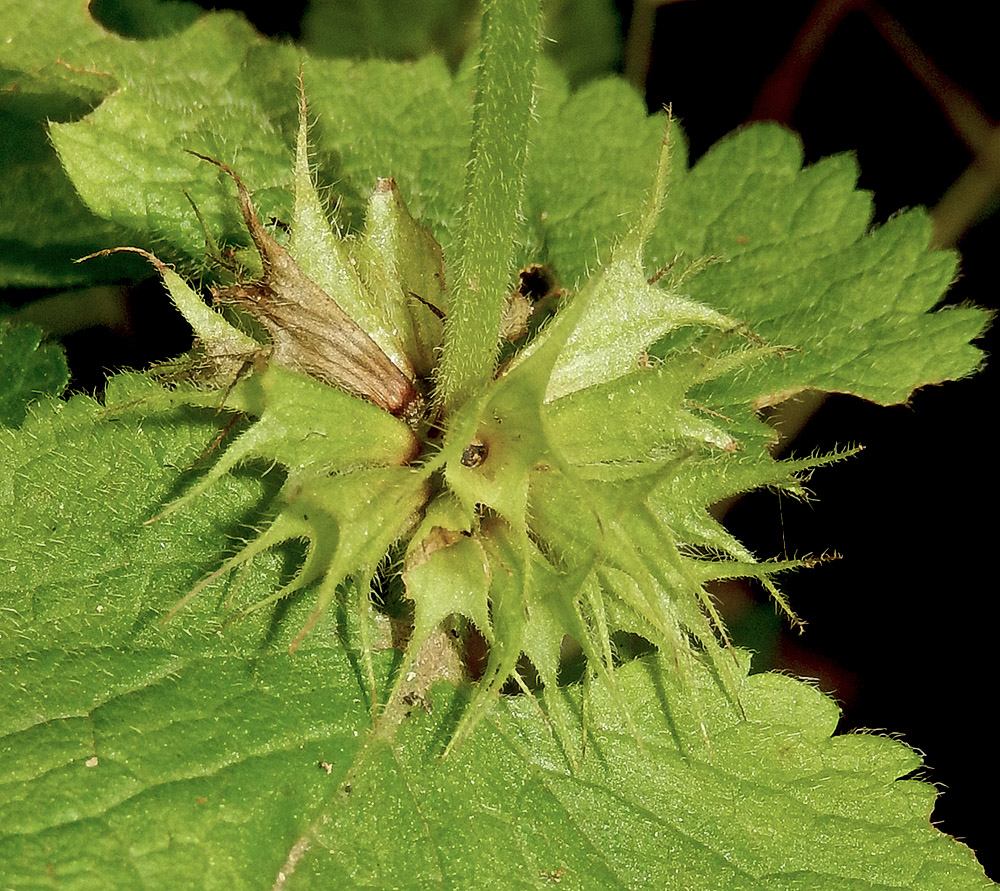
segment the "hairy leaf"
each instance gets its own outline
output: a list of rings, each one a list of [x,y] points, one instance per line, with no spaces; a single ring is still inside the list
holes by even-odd
[[[689,169],[681,135],[618,80],[595,82],[571,97],[563,77],[535,59],[536,16],[495,18],[474,103],[472,67],[317,59],[262,39],[235,15],[211,15],[151,40],[124,40],[96,27],[79,4],[66,3],[38,41],[29,40],[29,4],[13,5],[4,75],[21,92],[17,114],[37,122],[48,104],[60,110],[51,138],[79,198],[153,263],[197,337],[196,352],[158,372],[194,378],[166,389],[146,374],[112,378],[103,405],[85,397],[40,402],[18,430],[0,430],[0,718],[7,765],[0,860],[21,885],[57,877],[73,887],[206,884],[222,887],[540,887],[989,887],[968,852],[930,827],[931,788],[904,778],[919,762],[903,745],[875,737],[833,737],[835,706],[802,682],[748,674],[747,658],[729,648],[705,582],[740,575],[757,578],[790,613],[772,577],[805,561],[760,561],[707,513],[714,501],[761,485],[801,493],[800,473],[840,455],[776,462],[755,409],[812,386],[898,402],[919,385],[972,372],[985,315],[968,307],[932,312],[956,269],[952,254],[928,251],[926,217],[912,211],[875,230],[851,160],[840,156],[804,169],[796,138],[768,125],[731,136]],[[655,654],[621,666],[614,644],[624,632],[648,640]],[[580,685],[563,683],[568,637],[586,659]],[[210,277],[213,307],[188,278]],[[383,399],[386,380],[400,382],[405,399]],[[490,203],[490,177],[500,182],[503,200]]]
[[[42,332],[34,326],[11,327],[8,322],[0,319],[0,426],[17,427],[24,419],[30,404],[43,396],[59,396],[66,387],[69,375],[64,354],[57,346],[42,343]]]

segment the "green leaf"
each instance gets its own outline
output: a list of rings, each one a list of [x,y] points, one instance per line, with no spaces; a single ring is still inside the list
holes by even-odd
[[[635,703],[646,748],[638,747],[625,727],[611,723],[595,731],[594,747],[575,774],[567,768],[533,708],[522,699],[505,702],[460,754],[428,769],[427,749],[440,731],[441,690],[436,691],[432,716],[413,711],[393,746],[372,746],[350,777],[350,791],[331,804],[305,834],[286,870],[286,887],[472,887],[482,884],[513,888],[541,887],[556,882],[574,888],[874,888],[991,888],[966,851],[926,827],[932,792],[923,784],[899,779],[919,766],[915,755],[897,742],[870,736],[829,737],[837,716],[832,702],[799,682],[768,674],[744,680],[748,719],[739,721],[726,711],[703,672],[685,687],[664,665],[645,661],[621,671],[620,683],[630,703]],[[687,708],[696,690],[702,712]],[[865,841],[858,844],[857,826],[866,826]],[[595,690],[595,701],[603,700],[607,691]],[[666,714],[676,715],[676,725],[663,720]]]
[[[635,219],[631,216],[643,204],[662,143],[664,126],[662,118],[648,116],[642,99],[632,87],[622,80],[610,79],[589,84],[561,102],[535,131],[526,177],[525,217],[533,241],[544,254],[534,259],[552,264],[563,284],[576,288],[588,279],[597,262],[608,259],[611,247],[626,233]],[[687,162],[679,127],[674,127],[672,149],[672,176],[678,176]]]
[[[308,5],[301,27],[302,41],[311,53],[321,56],[410,60],[433,54],[443,55],[454,69],[478,37],[481,4],[475,0],[411,0],[404,6],[390,0],[313,0]],[[620,30],[614,5],[606,0],[550,0],[543,6],[545,43],[543,48],[559,65],[573,84],[614,70],[619,56]]]
[[[313,53],[319,56],[413,60],[436,53],[447,58],[452,65],[458,65],[477,36],[480,12],[479,3],[472,0],[413,0],[404,6],[389,0],[313,0],[308,5],[301,27],[303,44]]]
[[[168,259],[184,258],[204,265],[204,233],[185,195],[186,191],[216,239],[242,231],[231,197],[231,187],[223,175],[183,151],[188,148],[229,163],[250,187],[262,217],[292,218],[291,177],[288,162],[297,134],[296,57],[283,46],[265,46],[236,20],[208,18],[186,32],[189,40],[206,44],[202,58],[213,60],[202,76],[163,87],[161,70],[190,65],[178,46],[162,46],[163,59],[153,60],[142,81],[108,99],[86,123],[54,126],[52,138],[85,200],[95,212],[145,236],[144,241]],[[461,202],[466,103],[439,61],[431,59],[406,68],[378,62],[309,61],[304,73],[311,114],[317,117],[311,134],[317,147],[315,162],[323,182],[336,181],[344,202],[340,210],[341,226],[360,228],[362,213],[378,177],[392,175],[413,215],[438,230],[454,222],[454,208]],[[418,184],[430,181],[441,182],[441,190],[425,194]],[[147,109],[152,101],[162,110],[162,120],[152,120]],[[227,46],[224,56],[207,52],[211,43]],[[136,203],[137,190],[145,199]]]
[[[774,358],[738,383],[728,380],[695,397],[709,404],[772,403],[805,388],[851,393],[883,403],[904,402],[915,385],[965,376],[977,367],[981,355],[969,342],[981,334],[987,318],[977,309],[962,306],[931,313],[957,272],[954,252],[929,250],[930,224],[923,210],[908,211],[871,232],[872,207],[868,194],[854,190],[858,172],[853,158],[843,154],[802,169],[802,150],[796,136],[775,125],[754,125],[722,141],[688,171],[684,171],[682,147],[677,145],[668,188],[667,208],[647,246],[646,271],[649,276],[675,261],[681,266],[713,257],[705,269],[684,282],[689,298],[749,324],[754,334],[773,344],[796,348]],[[578,283],[597,258],[604,260],[636,220],[624,212],[640,206],[646,184],[641,171],[652,170],[662,125],[644,115],[637,96],[620,82],[607,81],[587,86],[568,101],[550,126],[540,127],[529,173],[527,216],[548,259],[567,283]],[[608,134],[594,144],[591,133]]]
[[[462,749],[438,763],[459,703],[445,686],[412,709],[392,742],[368,738],[371,720],[357,672],[336,637],[336,622],[323,623],[293,658],[280,650],[289,620],[251,616],[217,634],[205,633],[212,609],[198,608],[163,627],[156,623],[176,589],[210,562],[226,531],[260,495],[260,480],[246,474],[211,494],[211,511],[140,524],[175,482],[175,466],[193,461],[213,427],[210,413],[186,423],[151,423],[147,411],[124,411],[110,425],[93,401],[79,397],[35,414],[22,435],[0,433],[2,514],[15,520],[6,531],[56,526],[45,540],[5,532],[0,545],[8,594],[2,614],[0,706],[5,772],[0,852],[7,882],[18,887],[55,879],[69,887],[165,886],[282,887],[532,887],[557,878],[570,887],[815,888],[992,888],[968,851],[934,830],[928,822],[934,789],[903,778],[919,766],[917,755],[898,742],[873,736],[830,737],[838,716],[832,702],[801,682],[769,674],[741,680],[745,719],[736,714],[704,668],[679,679],[671,664],[636,662],[621,671],[616,682],[643,736],[641,746],[618,720],[601,685],[590,688],[587,708],[600,719],[574,772],[536,710],[526,698],[502,700]],[[244,574],[241,596],[275,583],[282,561],[259,559]],[[112,397],[134,401],[143,391],[129,378],[114,383]],[[375,659],[379,684],[386,683],[388,659]],[[30,473],[16,500],[8,483]],[[101,547],[101,564],[87,559],[87,550]],[[173,558],[179,545],[187,550],[187,566]],[[75,529],[74,549],[62,544]]]
[[[206,17],[182,33],[151,41],[127,40],[100,27],[81,3],[52,2],[37,10],[33,4],[9,0],[0,13],[0,42],[5,48],[0,77],[1,127],[4,135],[0,157],[4,164],[0,242],[4,247],[0,273],[6,283],[23,286],[66,285],[113,278],[124,270],[134,275],[136,267],[99,265],[72,266],[72,259],[126,241],[125,231],[146,233],[166,208],[153,198],[137,207],[133,199],[142,193],[140,182],[130,176],[143,152],[123,164],[121,141],[133,138],[139,146],[150,129],[154,107],[163,109],[177,93],[161,75],[152,84],[147,76],[164,64],[173,71],[199,72],[202,82],[222,89],[233,74],[232,55],[220,50],[231,45],[244,48],[254,32],[242,19],[229,15]],[[106,155],[97,148],[92,159],[81,158],[81,166],[63,169],[45,132],[45,122],[79,118],[117,89],[139,91],[146,110],[115,119],[121,134],[105,143]],[[113,186],[131,206],[129,213],[115,217],[97,197]],[[203,252],[201,235],[179,187],[171,191],[166,203],[175,202],[187,225],[197,231],[198,256]],[[192,6],[176,4],[177,16],[165,15],[172,29],[192,20]],[[164,122],[199,118],[196,106],[163,112]],[[157,168],[155,147],[141,170],[151,177]],[[66,177],[75,171],[81,176],[72,184]]]
[[[69,887],[85,887],[98,875],[104,888],[203,884],[231,888],[268,888],[284,873],[286,887],[466,887],[477,883],[526,888],[556,876],[570,887],[717,887],[992,888],[968,851],[934,830],[927,822],[935,791],[905,777],[919,766],[918,757],[899,742],[871,736],[830,737],[838,716],[832,702],[801,682],[774,675],[744,677],[740,694],[747,718],[739,718],[702,668],[680,680],[671,665],[640,661],[621,671],[616,683],[643,735],[641,748],[614,715],[601,686],[590,689],[588,709],[603,716],[575,773],[528,699],[502,700],[465,745],[442,764],[436,758],[455,721],[454,693],[441,686],[405,719],[393,743],[367,739],[371,720],[357,675],[330,622],[317,630],[293,658],[280,650],[287,623],[249,617],[218,635],[204,633],[211,608],[156,625],[178,584],[212,560],[226,530],[260,494],[260,482],[245,475],[214,495],[211,513],[140,524],[175,480],[174,466],[194,459],[213,427],[210,414],[196,424],[150,424],[145,412],[121,413],[113,425],[91,400],[80,397],[31,417],[25,434],[0,434],[2,493],[29,468],[38,483],[6,497],[2,510],[23,530],[58,521],[47,540],[0,538],[7,590],[32,591],[27,601],[4,599],[0,696],[5,773],[0,851],[7,881],[19,888],[55,876]],[[250,595],[282,573],[280,561],[257,560],[241,582]],[[116,399],[140,395],[127,379],[113,388]],[[75,528],[78,551],[56,544]],[[190,565],[180,566],[172,555],[182,544]],[[375,661],[381,684],[389,667],[382,656]],[[62,491],[48,491],[52,478],[67,483]],[[100,566],[85,556],[102,546]],[[115,492],[129,492],[128,510]],[[90,591],[85,601],[66,593]]]
[[[108,57],[127,58],[139,47],[130,48],[127,41],[108,33],[88,13],[86,6],[69,2],[52,2],[40,7],[17,0],[4,0],[0,6],[0,44],[5,46],[0,78],[0,91],[6,109],[13,109],[28,118],[42,119],[49,114],[54,120],[81,113],[98,102],[117,86],[114,77],[107,67]]]
[[[46,287],[75,285],[113,276],[108,270],[72,264],[74,259],[121,240],[122,230],[95,215],[82,203],[49,141],[43,121],[30,120],[0,111],[0,168],[3,172],[0,192],[0,287]]]
[[[30,404],[41,397],[61,395],[68,382],[69,374],[64,354],[59,347],[49,344],[42,344],[42,331],[34,326],[11,327],[7,321],[0,319],[0,426],[18,427],[24,419]]]
[[[957,255],[950,251],[929,251],[930,223],[924,210],[908,211],[870,232],[871,208],[867,194],[852,191],[857,175],[855,159],[841,154],[801,170],[802,149],[796,137],[775,126],[761,126],[739,133],[710,151],[675,189],[669,220],[656,244],[661,256],[713,254],[729,260],[712,265],[691,282],[691,297],[751,322],[755,333],[772,343],[795,345],[797,351],[772,361],[731,392],[736,400],[776,401],[804,388],[851,393],[885,404],[904,401],[917,385],[965,376],[977,366],[980,353],[968,342],[981,334],[987,318],[975,308],[951,308],[931,313],[956,275]]]
[[[12,779],[1,784],[0,859],[19,882],[116,885],[533,887],[558,881],[571,887],[990,887],[968,852],[930,827],[932,788],[903,778],[920,763],[904,745],[875,737],[833,737],[835,706],[800,681],[748,674],[747,659],[723,646],[707,579],[755,576],[785,605],[771,578],[796,562],[761,562],[706,513],[720,497],[766,484],[799,494],[798,473],[838,457],[774,462],[754,408],[804,386],[829,386],[892,402],[923,382],[968,374],[980,358],[967,342],[985,321],[975,309],[931,313],[954,270],[952,255],[928,252],[924,217],[911,212],[870,234],[870,201],[854,190],[854,162],[840,157],[803,169],[797,140],[777,127],[754,127],[725,141],[688,171],[676,133],[663,151],[664,116],[648,118],[635,92],[615,80],[596,83],[570,98],[563,78],[533,61],[538,19],[499,2],[486,33],[479,104],[471,104],[471,67],[452,76],[439,59],[405,65],[314,60],[263,40],[234,15],[206,16],[182,32],[136,42],[107,35],[68,2],[50,37],[26,42],[27,4],[14,10],[11,64],[34,120],[46,101],[87,117],[50,130],[66,172],[88,208],[167,257],[207,272],[205,241],[216,259],[243,261],[250,228],[260,269],[233,275],[213,295],[252,316],[232,325],[177,274],[157,266],[199,336],[206,386],[164,390],[144,375],[112,379],[104,407],[85,397],[39,403],[19,431],[0,431],[0,736]],[[289,359],[288,343],[317,334],[333,347],[352,337],[414,387],[413,414],[376,400],[367,365],[328,380]],[[505,344],[497,371],[496,341],[518,260],[547,262],[562,283],[521,342]],[[431,684],[454,673],[470,623],[488,643],[484,679],[470,690]],[[327,326],[268,324],[262,306],[282,310],[329,299]],[[658,655],[619,666],[612,645],[617,630],[642,634]],[[580,687],[560,685],[560,651],[568,634],[588,659]],[[310,159],[294,81],[300,61],[314,124]],[[292,226],[287,249],[246,211]],[[331,223],[318,187],[333,182],[342,201]],[[222,162],[220,170],[183,152],[189,148]],[[252,191],[233,200],[234,172]],[[471,131],[474,163],[462,193]],[[498,696],[508,679],[523,695]],[[410,633],[403,656],[389,647]]]
[[[115,70],[119,90],[90,116],[87,124],[58,124],[51,127],[52,140],[80,194],[94,212],[131,230],[162,238],[165,231],[171,231],[170,241],[181,255],[200,258],[205,254],[204,235],[190,205],[193,200],[213,233],[237,228],[225,179],[182,149],[190,149],[236,164],[243,176],[257,188],[287,185],[287,163],[280,183],[268,178],[268,158],[286,160],[288,143],[272,121],[273,105],[268,96],[259,96],[253,85],[253,50],[263,42],[243,19],[228,15],[206,16],[183,32],[140,44],[147,49],[133,67],[125,58]],[[257,160],[241,165],[227,145],[240,145],[240,153]],[[186,71],[186,77],[175,80],[162,76],[165,69]],[[290,52],[273,51],[286,59],[285,71],[293,71]],[[262,208],[264,217],[280,209],[273,201]],[[294,80],[289,78],[287,99],[294,98]],[[279,196],[287,209],[287,196]],[[294,116],[294,105],[285,107]]]
[[[571,84],[578,85],[589,79],[613,73],[619,62],[622,38],[618,11],[615,5],[604,0],[549,0],[544,6],[544,31],[547,43],[544,49],[563,71]]]
[[[180,30],[189,25],[204,12],[197,4],[180,0],[92,0],[89,6],[89,13],[106,28],[131,39],[147,39],[161,36]]]

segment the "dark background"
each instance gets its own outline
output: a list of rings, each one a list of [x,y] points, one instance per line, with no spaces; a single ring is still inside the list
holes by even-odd
[[[997,586],[988,576],[997,489],[992,469],[993,447],[988,418],[996,403],[995,373],[990,367],[972,380],[925,389],[906,406],[883,408],[840,395],[827,399],[787,446],[795,455],[860,442],[866,450],[848,463],[817,471],[811,483],[816,502],[806,506],[763,493],[747,497],[730,510],[727,520],[733,532],[761,557],[839,552],[844,559],[786,579],[783,586],[794,608],[809,625],[801,637],[784,630],[761,593],[729,588],[719,593],[737,639],[759,651],[758,668],[777,667],[817,681],[843,704],[842,732],[866,727],[890,732],[927,755],[923,776],[945,790],[934,813],[943,830],[970,843],[991,876],[1000,880],[1000,857],[991,805],[1000,792],[987,723],[995,709]],[[992,5],[955,0],[947,4],[808,2],[747,3],[736,0],[691,0],[663,4],[653,20],[645,93],[651,110],[670,102],[684,125],[695,159],[725,134],[755,118],[778,119],[800,132],[809,161],[839,151],[856,151],[862,172],[860,186],[875,192],[877,223],[906,206],[934,205],[974,158],[937,99],[908,69],[905,58],[875,28],[896,22],[936,67],[982,108],[986,127],[1000,111]],[[997,215],[987,213],[960,239],[964,273],[945,300],[996,307]],[[164,319],[134,317],[136,334],[157,337],[159,343],[102,342],[95,347],[104,367],[141,364],[145,352],[163,356],[178,348],[162,340]],[[242,8],[262,32],[295,38],[304,1],[262,6],[204,1],[203,5]],[[76,385],[92,388],[99,366],[87,370],[85,352],[70,342]],[[618,2],[624,34],[632,17],[632,4]],[[812,51],[801,57],[789,53],[798,35]],[[982,344],[989,353],[996,335],[991,333]]]

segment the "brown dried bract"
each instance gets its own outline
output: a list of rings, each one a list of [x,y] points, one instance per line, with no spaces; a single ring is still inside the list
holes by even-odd
[[[242,216],[261,259],[263,274],[259,280],[211,290],[215,301],[237,305],[256,317],[267,330],[271,340],[270,359],[283,367],[298,371],[367,400],[396,416],[410,418],[419,414],[424,401],[413,383],[334,299],[307,276],[286,249],[276,242],[260,222],[248,191],[239,176],[225,163],[195,152],[190,153],[224,170],[235,181]]]

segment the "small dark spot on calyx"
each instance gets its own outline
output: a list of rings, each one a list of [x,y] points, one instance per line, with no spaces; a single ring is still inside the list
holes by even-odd
[[[475,440],[464,449],[461,459],[461,464],[466,467],[473,468],[480,466],[486,459],[488,452],[486,445]]]

